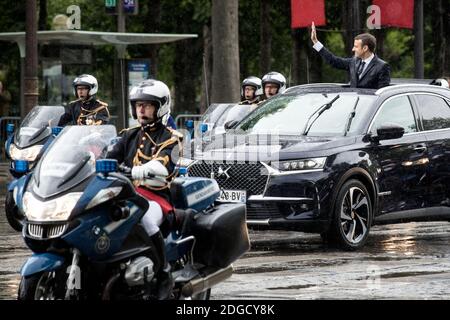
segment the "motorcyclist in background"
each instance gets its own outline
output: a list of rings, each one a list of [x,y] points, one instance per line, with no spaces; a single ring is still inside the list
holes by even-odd
[[[262,83],[260,78],[254,76],[250,76],[243,80],[241,87],[241,102],[238,104],[245,105],[249,105],[258,103],[263,93],[262,88]]]
[[[169,195],[168,182],[175,174],[174,170],[175,166],[171,153],[182,137],[180,133],[166,126],[163,121],[170,112],[171,99],[169,88],[163,82],[156,80],[145,80],[131,89],[129,97],[132,108],[132,115],[140,124],[136,127],[126,129],[121,132],[121,138],[107,154],[106,158],[116,159],[119,163],[131,168],[132,176],[137,187],[137,192],[144,196],[149,202],[149,208],[143,217],[141,223],[149,236],[159,256],[161,263],[159,270],[155,270],[158,286],[158,299],[166,299],[170,294],[174,284],[170,271],[170,265],[166,259],[164,239],[159,227],[163,223],[167,210],[163,209],[168,206]],[[146,179],[149,173],[158,175],[160,178]]]
[[[270,72],[263,76],[262,81],[262,85],[264,93],[264,97],[266,97],[262,100],[265,100],[275,95],[282,93],[286,90],[286,79],[281,73],[277,72]]]
[[[98,90],[98,84],[97,79],[93,76],[86,73],[75,78],[73,82],[74,93],[77,99],[77,100],[70,102],[66,111],[61,117],[58,123],[58,126],[73,125],[99,125],[108,123],[110,116],[107,103],[103,102],[100,100],[96,99],[96,94]]]

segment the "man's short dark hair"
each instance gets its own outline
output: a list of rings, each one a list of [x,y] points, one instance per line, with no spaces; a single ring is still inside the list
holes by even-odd
[[[368,33],[362,33],[364,34],[360,34],[355,37],[355,40],[361,40],[362,42],[362,46],[363,48],[366,44],[368,47],[368,48],[371,52],[375,52],[376,46],[376,38],[372,35]]]

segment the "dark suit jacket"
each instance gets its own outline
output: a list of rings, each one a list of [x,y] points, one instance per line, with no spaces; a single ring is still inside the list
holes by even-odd
[[[349,71],[350,77],[350,86],[353,87],[378,89],[390,85],[390,66],[384,61],[375,55],[374,57],[366,68],[360,79],[358,79],[357,72],[359,66],[362,60],[356,57],[346,58],[337,57],[324,47],[318,53],[331,65],[336,68]]]

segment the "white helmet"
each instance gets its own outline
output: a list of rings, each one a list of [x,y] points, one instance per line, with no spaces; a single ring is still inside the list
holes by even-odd
[[[254,76],[250,76],[243,80],[241,87],[241,98],[244,99],[245,99],[245,93],[244,95],[245,87],[246,86],[251,86],[255,88],[255,94],[254,92],[255,98],[263,94],[262,86],[262,82],[260,78]]]
[[[277,94],[283,93],[286,89],[286,79],[281,73],[277,72],[268,72],[262,79],[262,86],[264,90],[264,88],[266,83],[273,83],[278,85],[279,87]]]
[[[98,90],[98,84],[97,80],[94,76],[87,74],[83,74],[75,78],[72,84],[74,89],[74,93],[77,98],[78,98],[77,90],[77,86],[89,86],[89,91],[87,95],[92,96],[96,94]]]
[[[132,106],[132,115],[134,119],[137,119],[137,114],[135,105],[136,101],[150,101],[155,102],[157,106],[157,110],[156,115],[157,121],[162,121],[163,117],[170,114],[171,99],[170,95],[170,91],[166,84],[160,81],[152,79],[148,79],[141,82],[135,86],[130,90],[129,99]]]
[[[446,79],[442,78],[438,79],[436,79],[431,82],[432,85],[435,85],[443,87],[448,89],[450,88],[449,83]]]

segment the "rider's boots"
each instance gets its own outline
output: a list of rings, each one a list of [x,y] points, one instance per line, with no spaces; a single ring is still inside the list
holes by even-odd
[[[171,293],[174,286],[174,281],[171,274],[170,269],[170,264],[168,263],[165,251],[165,245],[163,237],[160,231],[150,237],[154,246],[156,252],[161,262],[160,269],[156,272],[157,286],[157,296],[158,300],[164,300],[169,298]]]

